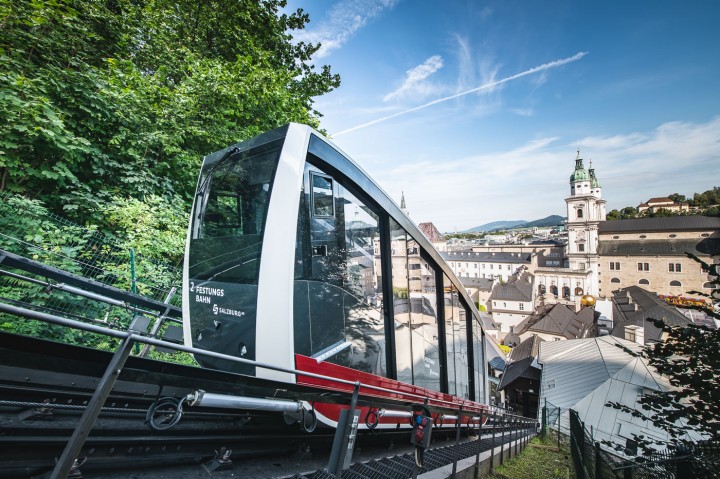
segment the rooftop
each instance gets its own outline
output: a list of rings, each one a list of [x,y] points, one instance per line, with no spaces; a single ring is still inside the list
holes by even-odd
[[[582,308],[579,312],[575,312],[574,307],[564,304],[559,303],[555,304],[546,305],[544,309],[528,317],[516,326],[515,330],[521,334],[528,332],[546,333],[564,337],[567,339],[576,339],[586,337],[592,330],[595,317],[595,311],[591,308]]]
[[[519,275],[514,275],[505,283],[496,283],[492,291],[490,300],[527,301],[532,301],[532,276],[528,272],[524,272]]]
[[[604,240],[599,243],[598,253],[602,256],[640,256],[644,255],[653,256],[685,256],[685,253],[691,253],[700,256],[707,256],[720,254],[720,238],[705,238],[700,240],[686,239],[630,240]]]
[[[714,217],[693,215],[695,216],[678,216],[647,218],[626,219],[622,220],[605,221],[599,222],[599,230],[600,234],[607,233],[667,231],[708,231],[720,229],[720,217]]]
[[[616,337],[625,338],[625,326],[639,326],[644,327],[644,342],[657,341],[661,339],[662,331],[652,323],[651,319],[662,319],[668,326],[681,326],[691,324],[691,320],[679,312],[675,307],[668,304],[654,293],[637,286],[632,286],[614,291],[613,299],[614,327],[611,335]]]
[[[477,262],[500,263],[530,264],[531,253],[499,252],[484,252],[462,251],[455,251],[451,252],[440,252],[443,259],[447,261],[470,261]]]

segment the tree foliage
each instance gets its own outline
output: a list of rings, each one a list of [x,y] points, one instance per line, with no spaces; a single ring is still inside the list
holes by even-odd
[[[648,420],[656,427],[666,431],[671,438],[670,445],[690,444],[694,440],[686,435],[689,428],[715,443],[720,442],[720,379],[720,347],[720,330],[690,323],[684,326],[669,326],[660,320],[653,320],[654,324],[663,330],[664,341],[649,345],[639,354],[660,374],[667,378],[672,388],[667,391],[660,391],[641,397],[638,402],[640,409],[634,409],[612,401],[607,405],[625,411],[636,417]],[[713,288],[711,293],[692,291],[695,295],[704,296],[715,306],[720,300],[720,263],[705,263],[691,253],[687,255],[699,262],[713,279],[711,283]],[[652,438],[644,436],[634,436],[640,448],[647,449],[654,444]],[[713,308],[693,307],[702,310],[715,319],[720,319],[720,314]],[[636,354],[626,349],[632,356]]]
[[[614,220],[635,218],[642,217],[658,217],[681,216],[693,215],[720,216],[720,187],[715,187],[702,193],[695,193],[692,198],[686,198],[686,196],[678,193],[668,195],[669,199],[677,203],[687,203],[691,210],[678,211],[674,212],[663,208],[654,209],[653,211],[647,210],[641,213],[634,207],[625,207],[620,210],[614,209],[607,213],[607,220]]]
[[[291,14],[280,13],[286,2],[278,0],[211,0],[200,2],[175,0],[0,0],[0,118],[0,189],[41,199],[48,207],[81,223],[91,222],[106,228],[104,209],[132,198],[160,197],[188,206],[203,155],[294,120],[318,126],[319,114],[312,109],[313,98],[339,86],[339,79],[326,65],[317,71],[310,60],[319,45],[292,42],[291,31],[303,28],[310,18],[301,10]]]

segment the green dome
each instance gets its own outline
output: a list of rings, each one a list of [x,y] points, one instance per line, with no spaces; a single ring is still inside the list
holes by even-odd
[[[570,182],[590,181],[591,177],[588,172],[584,169],[582,157],[581,159],[579,156],[576,159],[576,163],[574,172],[570,175]]]

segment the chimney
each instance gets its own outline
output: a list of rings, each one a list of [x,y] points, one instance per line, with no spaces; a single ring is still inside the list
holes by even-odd
[[[636,343],[643,345],[645,344],[644,339],[644,327],[639,327],[636,331],[635,338]]]

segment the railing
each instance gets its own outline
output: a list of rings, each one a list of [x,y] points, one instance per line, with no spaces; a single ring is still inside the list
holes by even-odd
[[[572,456],[577,479],[693,479],[697,478],[710,479],[720,479],[720,444],[697,444],[673,450],[657,451],[642,455],[629,454],[623,457],[604,449],[600,445],[585,428],[576,411],[570,409],[569,414],[571,430],[570,439]]]
[[[374,392],[388,393],[397,398],[397,409],[407,408],[409,401],[428,406],[428,398],[414,393],[403,393],[400,399],[397,391],[375,386],[282,367],[186,346],[157,338],[157,328],[153,328],[148,335],[84,317],[77,319],[62,317],[54,313],[0,302],[0,312],[65,328],[116,338],[123,341],[115,351],[97,387],[50,477],[55,478],[65,477],[71,469],[101,410],[135,345],[142,344],[146,346],[140,356],[151,346],[196,355],[202,355],[244,364],[250,364],[256,367],[319,379],[339,385],[351,386],[354,391],[348,402],[353,410],[359,395]],[[66,293],[88,297],[95,301],[137,311],[137,302],[149,311],[143,311],[164,319],[170,311],[177,317],[177,308],[88,280],[13,254],[0,249],[0,262],[14,269],[24,269],[46,278],[62,278],[66,283],[56,283],[2,270],[6,276],[46,288],[62,289]],[[431,407],[438,411],[453,411],[458,442],[461,427],[473,427],[476,423],[482,434],[482,423],[486,421],[492,425],[491,432],[494,440],[496,434],[502,437],[500,464],[508,451],[504,443],[506,433],[515,440],[516,453],[536,429],[536,421],[509,414],[501,408],[481,406],[466,400],[454,402],[433,398]],[[334,451],[336,469],[334,473],[339,475],[346,464],[347,451]],[[348,420],[347,427],[337,430],[338,435],[346,439],[356,434],[357,425]],[[364,399],[370,403],[373,397],[369,396]],[[455,457],[454,468],[458,464]],[[66,284],[75,282],[74,286]]]

